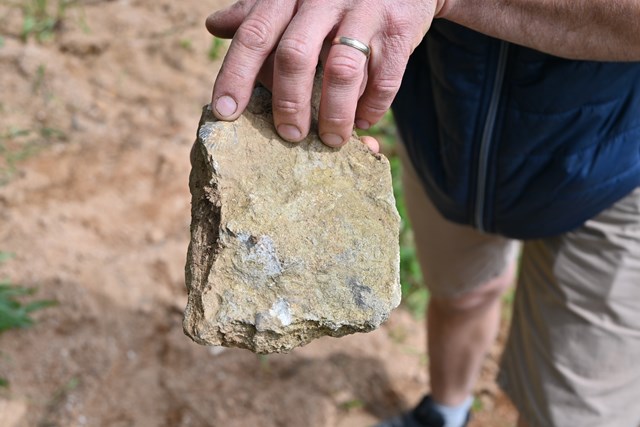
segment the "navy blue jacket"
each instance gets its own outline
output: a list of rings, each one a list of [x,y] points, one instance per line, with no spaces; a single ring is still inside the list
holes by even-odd
[[[640,63],[622,63],[567,60],[492,38],[444,20],[436,20],[428,34],[411,57],[393,108],[402,139],[427,192],[440,212],[451,221],[471,225],[484,231],[522,239],[550,236],[575,228],[640,186]]]

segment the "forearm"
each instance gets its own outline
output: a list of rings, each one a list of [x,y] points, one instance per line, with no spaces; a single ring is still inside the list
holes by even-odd
[[[592,60],[640,60],[640,0],[453,0],[447,0],[438,16],[468,27],[483,33],[565,58]]]

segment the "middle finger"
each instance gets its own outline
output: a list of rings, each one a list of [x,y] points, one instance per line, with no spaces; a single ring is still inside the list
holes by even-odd
[[[278,132],[284,139],[294,142],[300,141],[308,134],[311,121],[311,96],[316,68],[324,40],[333,27],[338,18],[339,12],[330,2],[306,2],[302,4],[283,35],[276,50],[273,74],[273,105],[274,123]]]

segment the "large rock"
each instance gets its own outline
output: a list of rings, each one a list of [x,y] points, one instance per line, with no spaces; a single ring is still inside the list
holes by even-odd
[[[394,203],[389,164],[384,156],[371,153],[356,137],[339,150],[326,148],[314,134],[297,144],[286,143],[274,132],[268,91],[258,89],[247,112],[234,122],[217,121],[208,108],[204,108],[192,154],[192,171],[190,179],[192,198],[191,240],[186,267],[186,281],[189,294],[184,323],[185,332],[198,343],[246,348],[259,353],[285,352],[323,335],[337,336],[376,329],[400,302],[398,233],[399,219]]]

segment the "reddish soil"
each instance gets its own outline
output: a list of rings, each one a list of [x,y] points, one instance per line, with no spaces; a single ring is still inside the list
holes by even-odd
[[[37,297],[57,300],[57,306],[36,313],[36,326],[0,335],[0,375],[11,383],[0,395],[0,425],[8,427],[41,426],[196,426],[243,427],[248,426],[363,427],[413,404],[428,389],[423,325],[400,308],[386,325],[376,332],[337,339],[322,339],[288,355],[259,357],[243,350],[200,347],[182,334],[181,315],[186,302],[183,271],[188,240],[190,197],[188,192],[189,154],[202,105],[206,103],[219,62],[208,59],[210,40],[202,24],[206,15],[226,1],[168,0],[86,0],[69,7],[52,40],[41,42],[20,39],[23,17],[19,5],[0,4],[0,147],[27,156],[10,172],[5,155],[0,161],[0,250],[16,256],[0,266],[0,277],[24,286],[39,288]],[[478,389],[481,403],[472,426],[513,426],[516,414],[492,381],[500,348],[498,343],[485,367]]]

